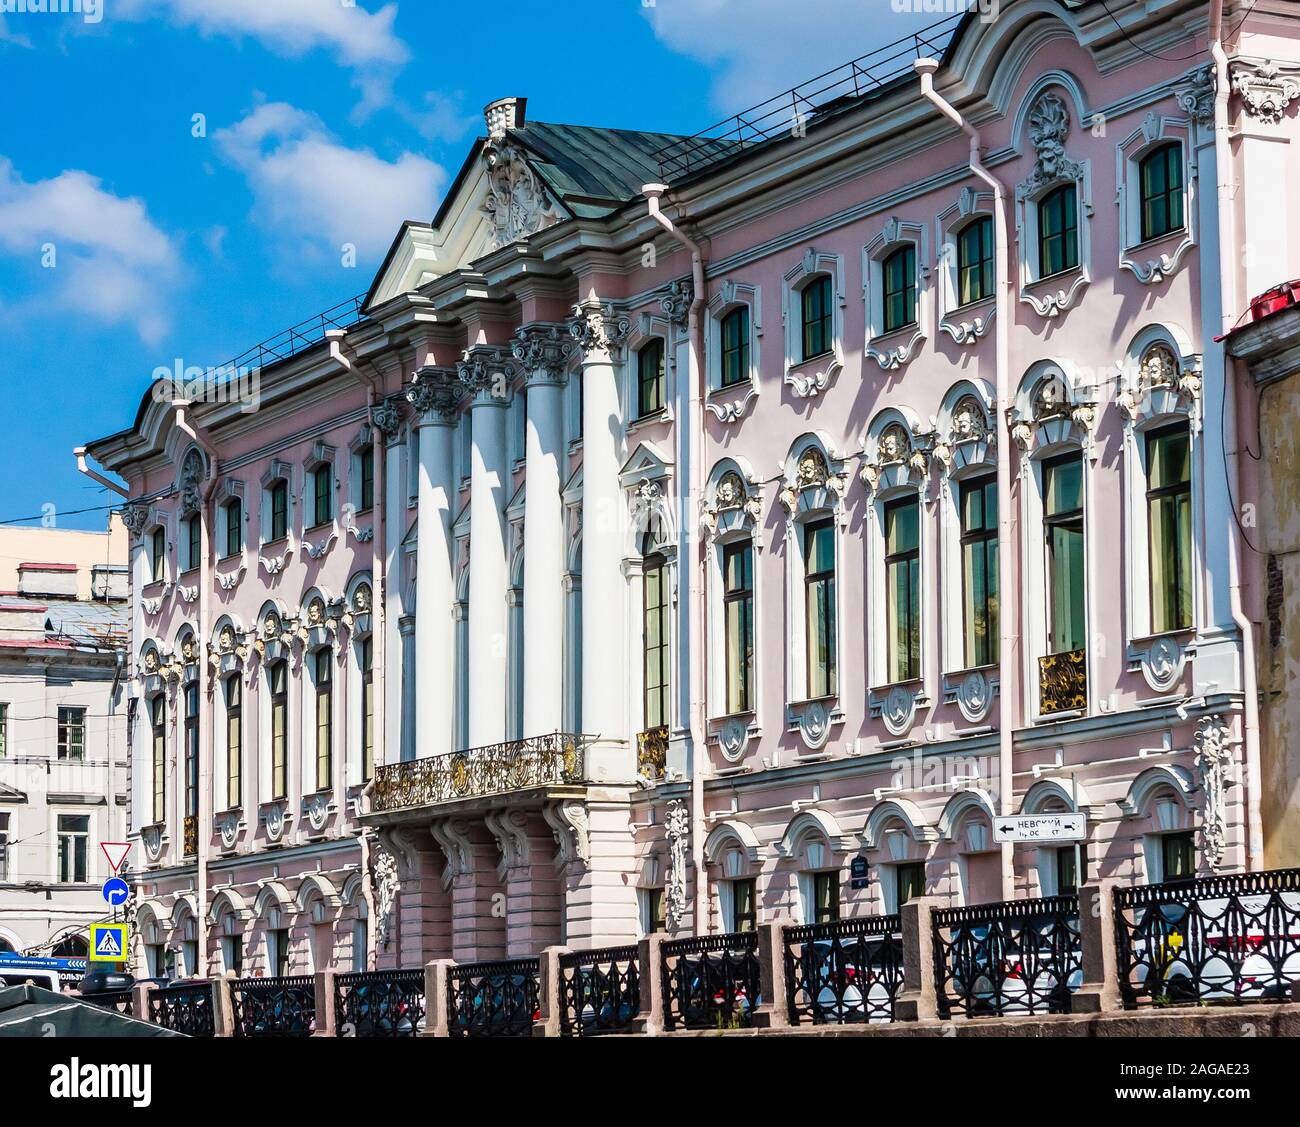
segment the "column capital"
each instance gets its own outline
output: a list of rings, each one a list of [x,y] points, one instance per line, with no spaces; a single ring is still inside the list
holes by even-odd
[[[579,346],[565,324],[546,322],[533,322],[520,327],[511,343],[512,354],[523,368],[530,384],[563,384],[567,376],[567,364]]]
[[[417,371],[414,381],[408,386],[406,397],[412,404],[419,418],[419,425],[451,425],[455,423],[460,406],[465,397],[465,391],[454,369],[426,367]]]
[[[456,372],[463,387],[474,396],[474,406],[490,405],[503,407],[509,405],[511,398],[511,383],[518,370],[518,366],[510,351],[503,347],[484,345],[476,345],[464,351],[462,358],[457,365]]]
[[[406,403],[410,393],[388,396],[372,408],[370,418],[371,424],[388,442],[392,442],[399,434]]]
[[[599,361],[612,359],[619,354],[631,331],[631,320],[628,313],[614,309],[613,303],[592,299],[575,304],[569,323],[570,334],[585,354],[584,359]]]

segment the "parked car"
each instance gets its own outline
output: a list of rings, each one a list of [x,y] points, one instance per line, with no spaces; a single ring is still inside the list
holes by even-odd
[[[970,1016],[1012,1016],[1065,1008],[1068,995],[1082,986],[1082,968],[1077,962],[1061,980],[1058,953],[1049,936],[1026,927],[1018,943],[1010,942],[1001,930],[977,924],[967,930],[967,940],[951,949],[948,994],[964,999]]]
[[[801,956],[808,993],[812,995],[816,1018],[827,1023],[888,1023],[892,1016],[892,997],[889,978],[883,962],[887,940],[883,939],[870,943],[863,941],[856,947],[841,941],[822,939],[806,943]]]
[[[387,982],[363,982],[353,987],[351,993],[353,1011],[350,1020],[356,1036],[414,1036],[422,1034],[425,1028],[426,1016],[422,1006],[413,1005],[404,991]]]
[[[19,960],[13,960],[0,963],[0,988],[30,984],[56,992],[61,990],[59,974],[56,969],[35,963],[26,964]]]
[[[712,1025],[730,1009],[732,1019],[743,1025],[748,1024],[750,1009],[763,1003],[760,994],[750,999],[747,985],[743,978],[734,975],[734,970],[748,958],[754,958],[752,952],[740,951],[726,953],[716,951],[682,955],[679,967],[681,979],[689,984],[686,997],[682,1001],[682,1017],[687,1027],[706,1027]],[[725,955],[730,955],[730,967],[727,961]]]
[[[612,974],[595,967],[579,967],[576,972],[583,1003],[579,1016],[579,1021],[582,1033],[593,1033],[603,1029],[623,1028],[637,1015],[638,1003],[629,992],[619,984],[617,974]],[[599,1011],[593,1000],[599,1000]]]
[[[523,1036],[528,1034],[534,1022],[540,1019],[534,980],[526,975],[488,975],[479,980],[468,998],[463,993],[460,1005],[450,1019],[451,1030],[461,1035],[479,1037]]]

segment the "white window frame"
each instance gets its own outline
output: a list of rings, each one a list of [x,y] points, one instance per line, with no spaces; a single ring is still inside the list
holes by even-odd
[[[782,305],[785,334],[784,381],[798,398],[815,398],[832,383],[844,366],[844,344],[845,274],[843,256],[808,247],[798,261],[784,273],[782,285]],[[804,360],[802,356],[802,293],[809,283],[823,276],[830,276],[832,296],[832,350],[818,357]]]
[[[719,422],[730,423],[738,422],[761,396],[760,361],[760,347],[763,330],[762,321],[761,287],[726,278],[719,285],[707,304],[707,339],[706,356],[708,392],[704,406]],[[722,387],[722,321],[740,307],[748,310],[749,330],[749,372],[747,380],[737,382],[726,387]]]
[[[1199,242],[1196,189],[1197,163],[1193,123],[1188,117],[1163,115],[1153,110],[1146,115],[1141,125],[1116,145],[1116,186],[1119,203],[1118,262],[1120,269],[1129,271],[1145,286],[1161,282],[1181,269],[1189,251]],[[1151,152],[1169,142],[1179,142],[1183,161],[1183,228],[1146,242],[1141,240],[1141,189],[1139,163]]]
[[[925,223],[904,220],[892,215],[863,249],[862,256],[865,336],[864,353],[883,370],[900,370],[916,355],[926,338],[933,313],[933,292],[931,271],[929,265],[929,232]],[[886,333],[884,329],[884,262],[897,251],[910,245],[914,250],[916,311],[915,321]]]
[[[304,533],[326,529],[332,529],[337,532],[341,515],[338,497],[340,486],[338,478],[335,447],[318,442],[304,465],[305,479],[302,517]],[[321,522],[316,521],[315,503],[317,478],[320,473],[328,473],[330,484],[330,515],[328,520]]]
[[[960,190],[956,200],[936,217],[936,240],[938,259],[936,274],[936,286],[939,316],[939,328],[958,344],[972,346],[989,333],[995,317],[996,293],[964,306],[959,304],[958,239],[963,228],[978,218],[994,218],[992,192],[980,192],[967,185]],[[998,260],[996,244],[994,250],[994,291],[998,283],[998,273],[1006,267]]]
[[[262,498],[259,535],[259,547],[280,541],[272,538],[272,487],[282,480],[286,486],[286,512],[284,541],[291,547],[296,541],[296,499],[294,485],[293,467],[289,463],[275,459],[260,480]]]

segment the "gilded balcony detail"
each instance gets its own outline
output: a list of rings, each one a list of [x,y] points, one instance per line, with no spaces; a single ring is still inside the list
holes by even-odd
[[[186,857],[197,855],[198,833],[198,820],[196,815],[185,815],[183,822],[183,851]]]
[[[654,782],[660,782],[665,776],[668,745],[668,730],[665,725],[638,732],[637,743],[637,774]]]
[[[1087,707],[1087,673],[1086,650],[1081,648],[1071,651],[1043,656],[1039,660],[1039,711],[1041,715],[1070,711],[1084,711]]]

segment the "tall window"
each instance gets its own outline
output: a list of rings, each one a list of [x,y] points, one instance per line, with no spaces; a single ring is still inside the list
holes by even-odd
[[[1074,845],[1057,848],[1055,852],[1056,872],[1056,895],[1070,895],[1077,892],[1077,862],[1076,849]]]
[[[665,898],[665,891],[662,887],[643,889],[646,911],[647,933],[651,934],[666,931]]]
[[[964,660],[967,669],[997,662],[999,653],[998,534],[997,491],[995,475],[961,483],[959,491],[963,595]]]
[[[664,558],[655,552],[644,556],[643,573],[644,698],[644,725],[647,730],[668,724],[669,716],[669,615],[666,568]],[[649,548],[650,535],[647,534],[643,550]]]
[[[994,258],[993,221],[991,217],[984,216],[972,221],[959,232],[957,242],[959,304],[964,305],[982,300],[993,295],[994,285]]]
[[[1187,426],[1179,424],[1148,434],[1146,441],[1148,481],[1147,498],[1152,620],[1152,633],[1183,629],[1192,626],[1192,570],[1190,439]]]
[[[1084,528],[1082,504],[1082,459],[1080,455],[1071,454],[1048,462],[1043,466],[1048,581],[1049,643],[1051,653],[1065,653],[1083,648],[1085,644],[1084,603],[1085,582],[1084,567]]]
[[[1160,840],[1162,865],[1161,881],[1169,881],[1189,879],[1195,877],[1195,852],[1194,835],[1191,831],[1163,835]]]
[[[329,789],[331,785],[333,733],[332,711],[331,652],[327,649],[320,649],[314,655],[314,670],[316,713],[316,789],[321,790]]]
[[[82,707],[59,707],[57,717],[57,759],[80,761],[84,760],[85,740],[86,709]]]
[[[7,855],[9,836],[9,821],[10,815],[6,813],[0,813],[0,883],[8,882]]]
[[[907,244],[891,253],[881,264],[883,283],[883,332],[888,333],[914,323],[916,319],[916,253],[914,244]]]
[[[642,418],[658,413],[663,407],[665,355],[663,339],[655,338],[642,347],[637,355],[637,417]]]
[[[1141,238],[1144,242],[1183,228],[1183,178],[1181,146],[1175,142],[1159,148],[1142,159],[1139,164],[1141,223]]]
[[[184,695],[184,814],[191,816],[198,814],[198,755],[199,733],[199,686],[196,682],[185,687]]]
[[[164,528],[160,527],[154,529],[151,535],[151,578],[153,582],[161,582],[165,577],[166,535]]]
[[[885,507],[887,636],[888,677],[891,683],[910,680],[920,677],[919,501],[916,496],[888,503]]]
[[[750,314],[747,306],[739,306],[724,316],[721,323],[721,385],[724,387],[750,380]]]
[[[925,862],[913,862],[895,865],[896,893],[896,907],[900,908],[909,901],[924,895],[925,889]]]
[[[374,697],[373,674],[373,646],[371,638],[367,637],[360,642],[358,655],[361,678],[361,706],[362,774],[363,781],[367,781],[374,775]]]
[[[366,918],[361,918],[354,921],[351,928],[352,936],[352,973],[359,973],[367,971],[368,925]]]
[[[751,542],[724,545],[722,561],[723,572],[726,681],[726,712],[731,715],[753,711],[751,691],[754,659],[753,584],[753,552]]]
[[[802,359],[807,360],[831,351],[833,344],[833,284],[830,275],[823,275],[813,279],[801,290],[802,332]]]
[[[807,692],[810,699],[833,695],[837,692],[834,528],[833,521],[828,519],[804,526],[805,597],[807,645]]]
[[[840,918],[840,889],[839,872],[832,871],[813,873],[813,918],[810,922],[817,924],[836,921]]]
[[[375,471],[374,451],[373,446],[366,446],[360,452],[358,458],[359,487],[358,492],[359,509],[363,511],[371,509],[374,505]]]
[[[272,483],[269,490],[270,508],[270,540],[274,541],[286,537],[288,530],[288,513],[289,495],[288,484],[285,480],[281,479]]]
[[[0,701],[0,759],[6,758],[8,753],[9,739],[9,703]]]
[[[272,665],[269,674],[271,697],[271,773],[272,799],[287,798],[288,748],[288,663],[282,660]]]
[[[1077,195],[1075,184],[1069,184],[1051,191],[1038,203],[1039,276],[1043,278],[1075,268],[1079,262],[1078,247]]]
[[[223,965],[224,969],[238,977],[242,976],[243,962],[243,940],[241,935],[233,934],[222,937],[221,942]]]
[[[238,555],[243,550],[243,511],[242,502],[237,498],[228,502],[224,508],[225,520],[225,556],[230,557]]]
[[[333,468],[328,464],[321,464],[313,472],[313,526],[319,526],[330,522],[333,518]]]
[[[186,539],[186,556],[185,565],[187,570],[197,568],[201,562],[201,520],[197,515],[187,519],[184,523],[184,528]]]
[[[89,816],[61,814],[57,818],[58,848],[58,882],[62,884],[77,883],[86,883],[88,879],[88,856]]]
[[[267,932],[268,942],[269,968],[273,977],[282,978],[287,975],[289,967],[290,943],[288,929],[278,927]]]
[[[756,930],[757,920],[756,893],[756,881],[751,878],[731,881],[732,907],[731,931],[736,932],[751,932]]]
[[[166,817],[166,712],[165,695],[159,694],[150,700],[152,743],[152,779],[153,787],[152,820],[155,824],[162,823]]]
[[[242,786],[242,685],[239,674],[235,673],[224,681],[226,736],[227,802],[230,809],[241,806]]]

